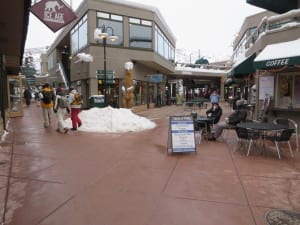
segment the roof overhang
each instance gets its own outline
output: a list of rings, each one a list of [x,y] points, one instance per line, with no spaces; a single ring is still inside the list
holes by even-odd
[[[256,56],[256,53],[253,54],[239,62],[235,63],[230,71],[229,70],[228,76],[231,77],[233,76],[238,77],[243,77],[247,75],[252,74],[256,71],[255,70],[253,66],[253,62]]]
[[[269,45],[267,45],[263,51],[254,59],[254,68],[264,70],[289,67],[289,66],[293,66],[300,65],[300,39],[297,39],[297,40],[286,42]]]
[[[11,74],[14,73],[18,73],[20,70],[20,66],[22,63],[22,59],[24,51],[27,32],[29,20],[29,9],[31,5],[31,0],[26,0],[22,1],[18,0],[5,1],[5,2],[1,4],[0,11],[0,54],[3,54],[4,56],[6,71]]]
[[[276,13],[280,13],[281,14],[289,11],[294,9],[298,9],[299,7],[298,0],[246,0],[248,4],[250,4],[267,10],[272,11]]]

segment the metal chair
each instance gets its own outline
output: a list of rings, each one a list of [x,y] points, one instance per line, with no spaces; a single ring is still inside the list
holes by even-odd
[[[293,134],[294,130],[295,129],[283,129],[285,130],[274,131],[273,134],[271,134],[265,135],[264,139],[275,143],[277,152],[278,154],[279,159],[281,159],[279,147],[279,143],[287,143],[289,147],[290,152],[292,157],[294,157],[292,149],[290,143],[290,139]]]
[[[228,124],[228,126],[224,127],[224,129],[222,133],[222,137],[225,141],[228,137],[228,134],[230,130],[235,130],[236,126],[236,124]],[[247,117],[247,112],[242,110],[240,112],[242,116],[241,117],[241,121],[239,122],[247,122],[245,121]]]
[[[197,144],[201,144],[202,138],[203,133],[205,129],[206,128],[200,125],[202,124],[198,123],[194,118],[194,126],[195,136],[196,142]]]
[[[296,140],[296,150],[299,151],[299,140],[298,131],[298,127],[297,123],[293,120],[292,119],[279,117],[280,118],[276,118],[272,121],[276,124],[281,124],[286,126],[287,128],[292,129],[293,129],[293,131],[292,135],[295,136]]]
[[[235,128],[237,136],[237,141],[236,143],[233,151],[235,152],[238,144],[243,142],[248,144],[247,155],[248,156],[249,156],[251,148],[253,141],[257,140],[260,136],[260,133],[257,131],[252,130],[250,129],[239,127],[238,126]]]

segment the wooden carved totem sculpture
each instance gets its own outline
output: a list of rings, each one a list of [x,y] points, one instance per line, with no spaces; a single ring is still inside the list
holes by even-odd
[[[134,86],[132,68],[133,70],[133,63],[131,62],[126,62],[125,65],[125,72],[126,70],[125,76],[122,87],[123,96],[122,97],[122,104],[124,108],[128,108],[128,109],[133,107],[134,99]]]

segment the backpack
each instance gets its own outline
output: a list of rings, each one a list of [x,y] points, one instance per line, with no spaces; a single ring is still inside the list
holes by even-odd
[[[68,100],[67,96],[60,96],[60,98],[58,98],[58,106],[61,108],[68,108]]]
[[[53,98],[52,93],[51,91],[44,91],[42,92],[43,96],[42,101],[46,104],[50,104]]]
[[[75,105],[79,105],[83,103],[83,98],[81,94],[77,92],[75,93],[74,94],[74,99],[72,103],[70,104]]]

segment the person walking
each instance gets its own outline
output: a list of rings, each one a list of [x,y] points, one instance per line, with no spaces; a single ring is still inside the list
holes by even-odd
[[[218,105],[219,103],[219,101],[220,97],[215,89],[210,96],[210,100],[211,104],[217,103]]]
[[[31,97],[32,99],[30,88],[29,87],[25,89],[24,93],[24,97],[26,105],[29,106],[31,102]]]
[[[71,130],[74,131],[76,131],[78,127],[80,127],[82,124],[82,122],[78,115],[80,113],[82,102],[81,96],[76,89],[72,89],[71,87],[68,99],[71,111],[71,116],[72,126]]]
[[[63,91],[59,91],[61,92],[57,92],[54,105],[53,110],[55,113],[57,118],[58,126],[56,130],[58,132],[66,134],[69,130],[69,128],[68,128],[64,118],[65,118],[66,113],[70,113],[68,98]]]
[[[42,88],[42,90],[40,93],[41,104],[42,114],[43,112],[44,126],[46,128],[48,128],[51,122],[51,113],[55,98],[54,92],[53,91],[49,84],[50,83],[45,83]]]

